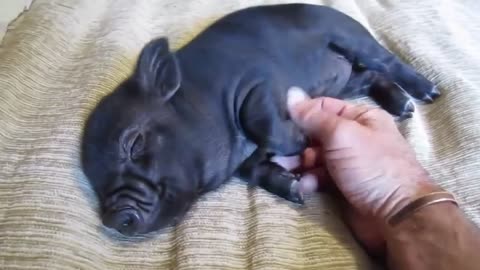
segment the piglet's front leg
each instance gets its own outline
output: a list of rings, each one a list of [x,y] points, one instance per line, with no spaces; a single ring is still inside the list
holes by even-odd
[[[237,176],[246,181],[252,186],[258,186],[278,196],[294,203],[300,204],[304,204],[304,198],[301,186],[299,181],[301,176],[290,172],[287,169],[272,161],[264,149],[258,149],[241,165],[236,174]]]

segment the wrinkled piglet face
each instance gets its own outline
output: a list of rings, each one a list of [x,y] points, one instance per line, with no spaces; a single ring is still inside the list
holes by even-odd
[[[172,224],[182,218],[198,196],[199,182],[194,171],[199,167],[197,155],[189,146],[191,141],[187,126],[169,101],[181,86],[180,70],[174,54],[170,52],[166,39],[158,39],[147,44],[140,55],[137,66],[132,76],[99,103],[87,120],[82,140],[82,167],[100,201],[103,224],[125,235],[131,235],[150,232]]]

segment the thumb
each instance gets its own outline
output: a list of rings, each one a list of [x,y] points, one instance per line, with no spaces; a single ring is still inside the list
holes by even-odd
[[[287,93],[287,107],[291,118],[306,134],[321,142],[324,142],[337,126],[343,119],[339,116],[348,104],[340,100],[329,98],[325,98],[311,99],[305,91],[298,87],[291,87]]]

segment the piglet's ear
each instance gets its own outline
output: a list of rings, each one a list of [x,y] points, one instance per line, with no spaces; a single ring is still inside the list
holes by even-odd
[[[151,41],[145,45],[140,54],[137,64],[136,70],[134,75],[140,84],[142,90],[151,95],[160,97],[165,101],[169,100],[176,92],[180,88],[181,80],[181,74],[177,58],[174,53],[170,52],[168,40],[165,38],[160,38]]]

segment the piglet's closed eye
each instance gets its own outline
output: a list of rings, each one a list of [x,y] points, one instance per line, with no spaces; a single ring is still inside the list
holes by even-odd
[[[121,144],[123,148],[123,151],[126,156],[132,160],[138,159],[142,154],[144,152],[145,146],[145,137],[143,133],[139,130],[135,128],[130,128],[124,132],[121,138]]]

